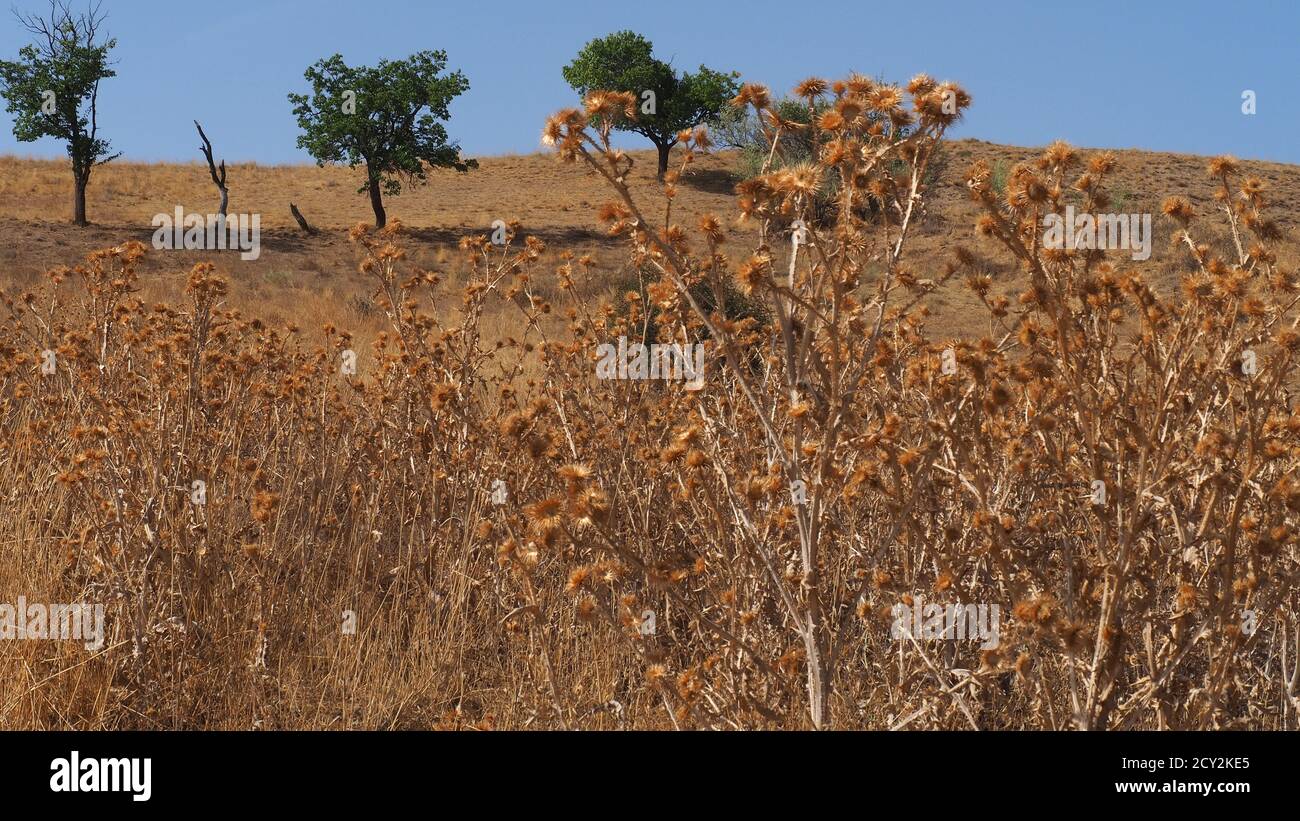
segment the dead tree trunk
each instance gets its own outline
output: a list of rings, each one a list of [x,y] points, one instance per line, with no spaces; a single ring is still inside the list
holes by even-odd
[[[221,197],[219,216],[225,218],[227,214],[228,198],[228,189],[226,185],[226,166],[223,159],[220,164],[218,174],[218,166],[214,163],[213,150],[210,142],[199,123],[195,120],[195,124],[203,143],[200,149],[204,155],[207,162],[212,180],[219,190]]]
[[[301,229],[308,234],[316,234],[318,231],[307,222],[295,204],[289,203],[292,214]]]

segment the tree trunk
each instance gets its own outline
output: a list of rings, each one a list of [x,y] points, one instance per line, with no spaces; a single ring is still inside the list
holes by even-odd
[[[381,229],[385,227],[386,223],[386,213],[383,206],[382,199],[382,194],[379,183],[378,177],[368,172],[369,188],[369,194],[372,208],[375,215],[375,224],[376,228]]]
[[[88,179],[79,175],[74,178],[75,185],[74,192],[74,224],[84,227],[88,225],[86,214],[86,191]]]
[[[289,203],[291,213],[298,224],[303,231],[309,234],[316,234],[317,230],[309,224],[294,203]]]
[[[219,215],[223,220],[227,217],[228,197],[228,189],[226,183],[227,172],[224,160],[221,161],[219,169],[214,160],[213,151],[211,144],[200,124],[195,120],[196,128],[204,144],[199,147],[207,162],[212,180],[219,190],[221,197]]]
[[[663,180],[668,168],[672,143],[662,144],[657,145],[658,151],[658,161],[657,178],[660,182]]]

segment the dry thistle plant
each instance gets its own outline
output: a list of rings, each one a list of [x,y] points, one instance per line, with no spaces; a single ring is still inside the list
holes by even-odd
[[[1229,257],[1196,239],[1196,215],[1185,200],[1170,197],[1162,209],[1175,227],[1172,240],[1191,255],[1178,297],[1161,299],[1134,269],[1115,270],[1101,251],[1044,248],[1040,226],[1046,213],[1062,213],[1072,188],[1088,212],[1103,212],[1109,202],[1102,185],[1115,160],[1104,153],[1083,164],[1071,147],[1057,143],[1033,165],[1016,168],[1001,202],[988,188],[988,168],[973,167],[967,184],[985,212],[978,227],[1019,259],[1031,282],[1014,310],[1005,300],[986,300],[1002,332],[967,353],[975,383],[940,379],[934,410],[945,426],[942,469],[962,485],[952,495],[980,526],[965,535],[1004,579],[1004,593],[1015,603],[1016,671],[1034,690],[1031,705],[1043,726],[1198,728],[1260,725],[1272,711],[1294,712],[1296,670],[1286,642],[1295,625],[1294,471],[1300,425],[1289,396],[1298,346],[1295,275],[1278,267],[1271,246],[1279,237],[1257,179],[1237,180],[1235,162],[1221,157],[1209,165],[1232,240]],[[978,294],[987,294],[988,279],[974,274],[967,282]]]
[[[549,120],[543,137],[567,161],[583,161],[608,181],[618,199],[601,210],[611,232],[629,237],[634,262],[662,274],[650,292],[661,334],[710,340],[719,367],[705,389],[692,396],[615,383],[597,397],[575,388],[590,371],[590,347],[569,348],[564,385],[550,395],[564,417],[587,422],[563,431],[583,479],[558,485],[537,522],[543,546],[565,540],[580,614],[597,614],[646,661],[648,678],[680,726],[791,726],[794,713],[805,712],[812,727],[886,720],[889,726],[1064,727],[1258,725],[1270,702],[1293,714],[1297,674],[1287,632],[1294,629],[1291,470],[1299,425],[1287,398],[1295,336],[1293,276],[1277,269],[1267,245],[1278,237],[1256,179],[1235,189],[1229,160],[1212,164],[1237,254],[1225,262],[1189,234],[1190,208],[1176,199],[1165,206],[1198,268],[1184,283],[1185,300],[1164,304],[1135,272],[1116,272],[1099,251],[1043,248],[1044,216],[1063,213],[1071,187],[1087,212],[1104,209],[1109,156],[1095,157],[1077,180],[1065,177],[1079,160],[1070,148],[1055,144],[1035,166],[1016,168],[1003,202],[991,194],[987,168],[972,168],[968,187],[987,212],[978,227],[1021,261],[1032,283],[1017,305],[993,296],[975,254],[960,246],[937,279],[920,279],[901,260],[936,141],[970,101],[961,89],[919,76],[904,92],[859,78],[833,85],[810,79],[795,91],[813,107],[828,94],[833,106],[811,125],[817,162],[768,174],[739,186],[740,219],[760,221],[759,247],[735,265],[721,252],[727,233],[717,218],[702,219],[695,247],[670,215],[678,176],[668,176],[663,225],[653,225],[624,184],[632,160],[609,144],[610,124],[635,112],[623,95],[600,93]],[[972,654],[950,642],[937,652],[917,641],[890,644],[887,614],[921,592],[948,602],[1005,602],[1015,615],[995,648]],[[989,308],[991,336],[950,348],[951,370],[923,334],[925,294],[960,272]],[[769,329],[703,309],[696,296],[702,283],[722,306],[725,278],[733,274],[742,289],[771,299],[776,320]],[[659,448],[660,471],[633,471],[634,460],[582,447],[592,424],[616,426],[643,461]],[[747,85],[736,102],[756,107],[777,153],[785,129],[762,88]],[[577,326],[579,341],[619,336],[638,318],[607,314]],[[674,618],[653,639],[637,635],[635,611],[643,605]],[[813,200],[829,185],[836,206],[820,221]],[[610,500],[593,519],[581,501],[593,491]],[[681,135],[691,147],[708,147],[705,135]]]
[[[326,324],[327,345],[305,350],[296,327],[278,331],[221,307],[227,284],[204,263],[189,273],[187,307],[147,306],[134,296],[138,242],[94,254],[83,267],[54,271],[48,302],[32,294],[3,298],[9,312],[3,331],[7,479],[27,494],[4,592],[37,600],[104,602],[108,608],[106,647],[86,659],[64,644],[52,658],[35,644],[5,641],[3,660],[18,687],[0,694],[0,722],[21,726],[241,727],[491,725],[486,699],[465,695],[501,685],[498,677],[485,684],[455,661],[495,645],[495,618],[474,604],[486,592],[491,553],[474,545],[487,495],[495,412],[518,373],[506,353],[483,349],[479,333],[483,303],[508,275],[537,258],[535,243],[519,254],[483,259],[448,327],[430,312],[440,277],[428,271],[399,275],[398,224],[375,236],[360,227],[352,233],[392,331],[380,335],[359,372],[351,334]],[[443,630],[481,638],[484,649],[436,642]],[[407,716],[401,706],[432,685],[440,695]],[[43,375],[32,352],[54,349],[57,369]],[[68,279],[84,287],[72,302],[62,296]],[[542,313],[522,302],[525,329]]]
[[[771,146],[765,172],[739,186],[736,221],[757,227],[743,236],[725,214],[677,225],[673,204],[707,133],[681,134],[687,150],[665,179],[661,212],[635,200],[627,183],[634,158],[610,145],[612,125],[637,113],[631,95],[598,92],[546,123],[545,141],[607,181],[613,196],[598,215],[647,282],[608,305],[583,297],[594,261],[565,252],[556,271],[542,271],[543,244],[510,226],[505,244],[467,236],[456,271],[427,271],[408,263],[401,225],[351,232],[387,327],[364,351],[352,332],[325,323],[320,343],[226,307],[227,283],[205,264],[189,272],[185,305],[146,305],[137,295],[138,242],[99,252],[36,292],[0,295],[0,491],[10,503],[0,555],[0,600],[93,601],[108,605],[104,647],[0,641],[0,726],[79,728],[417,727],[640,728],[1295,728],[1300,720],[1300,637],[1295,520],[1300,511],[1300,416],[1292,409],[1298,280],[1278,264],[1263,185],[1225,158],[1213,161],[1222,231],[1178,197],[1166,201],[1162,223],[1185,270],[1178,294],[1158,294],[1134,265],[1092,247],[1058,247],[1042,230],[1051,217],[1106,211],[1110,156],[1083,159],[1062,143],[1011,172],[1002,194],[980,164],[966,175],[983,239],[933,272],[905,261],[940,139],[971,102],[959,87],[920,76],[903,89],[855,76],[836,83],[808,79],[795,90],[815,115],[807,125],[780,119],[765,88],[745,85],[735,103],[755,111]],[[930,294],[965,283],[988,309],[987,336],[933,340],[926,331]],[[983,643],[898,631],[899,613],[961,610],[975,604],[1006,609]],[[992,252],[1015,259],[1028,285],[1017,299],[987,273]],[[640,372],[627,362],[602,372],[602,360],[633,345],[668,370]],[[653,357],[698,347],[703,369],[684,373]],[[771,170],[796,131],[814,158]],[[509,307],[512,325],[496,334],[483,326],[491,305]]]
[[[717,649],[676,660],[677,687],[660,686],[666,702],[675,703],[675,719],[725,725],[752,711],[757,718],[788,723],[792,710],[806,711],[813,727],[828,726],[837,671],[860,644],[856,609],[873,577],[854,553],[888,551],[911,515],[917,477],[932,457],[901,439],[897,416],[868,410],[899,405],[902,386],[890,372],[917,346],[910,312],[935,282],[921,280],[901,262],[908,231],[922,197],[926,166],[944,132],[971,102],[961,88],[919,76],[905,90],[856,76],[835,84],[812,78],[795,89],[814,115],[828,94],[834,103],[808,127],[781,121],[765,88],[747,84],[733,104],[753,106],[770,138],[772,157],[791,128],[811,128],[815,161],[762,174],[738,187],[740,218],[759,223],[759,246],[733,270],[722,249],[728,234],[717,216],[701,219],[694,248],[685,229],[673,223],[671,206],[682,169],[666,178],[664,224],[655,227],[629,193],[625,178],[631,160],[608,141],[616,119],[636,114],[631,96],[598,92],[587,97],[585,110],[560,112],[547,123],[543,138],[567,161],[581,160],[605,177],[619,198],[601,211],[611,233],[629,236],[635,265],[652,267],[662,278],[650,288],[660,330],[683,341],[708,336],[721,370],[705,390],[656,416],[677,421],[668,440],[650,441],[669,473],[644,478],[613,499],[612,511],[624,509],[623,494],[639,504],[628,515],[589,529],[596,537],[566,532],[584,558],[612,560],[642,572],[663,608],[679,609],[688,629]],[[732,273],[742,291],[771,301],[777,327],[762,329],[704,309],[693,294],[702,283],[722,306]],[[652,526],[640,540],[624,531],[658,509],[673,533],[669,544],[636,546],[663,531]],[[820,220],[815,201],[832,186],[835,206]],[[616,335],[625,329],[599,321],[581,336]],[[679,138],[691,149],[707,148],[707,136],[701,131]],[[874,509],[858,531],[845,509]],[[575,570],[576,588],[592,587],[590,567]],[[645,646],[658,682],[668,666]],[[587,418],[597,409],[574,407],[567,415]],[[553,395],[558,406],[575,393],[567,388]],[[597,601],[584,605],[601,613],[611,608]],[[583,371],[580,348],[571,374]]]

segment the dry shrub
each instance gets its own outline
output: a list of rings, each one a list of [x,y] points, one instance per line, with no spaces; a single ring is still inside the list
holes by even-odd
[[[1180,295],[1161,295],[1103,251],[1044,248],[1044,215],[1105,210],[1109,156],[1083,161],[1060,143],[993,190],[989,168],[971,168],[967,187],[982,209],[983,250],[960,247],[932,274],[904,261],[937,145],[971,100],[959,87],[918,76],[905,90],[855,76],[840,83],[806,80],[794,92],[817,114],[809,126],[780,119],[765,88],[746,85],[736,103],[754,108],[774,149],[794,131],[815,148],[814,161],[763,173],[738,187],[739,219],[759,226],[756,247],[731,254],[732,233],[721,215],[677,226],[672,209],[682,168],[665,179],[662,221],[634,199],[625,182],[632,159],[608,143],[613,121],[636,113],[628,96],[600,92],[548,121],[544,135],[564,160],[584,163],[606,179],[615,198],[600,210],[609,233],[627,238],[631,264],[659,279],[618,305],[594,305],[579,295],[592,261],[568,255],[554,275],[540,271],[541,241],[468,237],[460,246],[470,272],[455,319],[439,321],[440,275],[405,264],[398,227],[353,233],[389,327],[349,378],[338,371],[351,337],[328,326],[332,347],[315,347],[221,307],[225,284],[204,265],[190,273],[188,306],[146,306],[133,296],[138,245],[121,246],[54,275],[52,292],[5,298],[0,391],[4,403],[3,488],[10,500],[2,594],[111,603],[106,649],[14,642],[0,649],[0,721],[13,726],[281,727],[398,726],[612,727],[1295,728],[1298,680],[1295,524],[1300,417],[1291,410],[1297,280],[1277,265],[1262,186],[1224,158],[1211,164],[1235,252],[1225,259],[1196,237],[1198,214],[1177,198],[1165,203],[1178,254],[1191,255]],[[645,337],[650,322],[657,341],[707,346],[704,384],[595,378],[599,344]],[[1004,611],[997,647],[892,636],[891,608],[920,602],[998,604]],[[928,295],[951,280],[964,280],[989,311],[987,337],[936,341],[926,334]],[[1017,301],[996,294],[979,254],[999,249],[1019,262],[1028,285]],[[771,304],[771,324],[717,311],[732,287]],[[520,320],[497,342],[483,336],[484,305],[512,303]],[[59,373],[41,377],[35,352],[56,347]],[[709,143],[701,132],[682,135],[685,165]],[[557,309],[569,325],[562,339],[549,332]],[[192,502],[193,481],[206,481],[206,503]],[[339,628],[345,610],[356,615],[355,636]]]

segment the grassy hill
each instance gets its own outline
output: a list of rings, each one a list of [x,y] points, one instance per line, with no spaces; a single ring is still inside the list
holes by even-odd
[[[146,298],[175,298],[191,264],[211,258],[232,281],[230,303],[274,321],[331,320],[365,334],[368,324],[365,282],[354,274],[357,256],[346,235],[350,226],[373,220],[358,172],[344,167],[236,165],[230,168],[231,213],[260,213],[263,249],[258,260],[241,261],[235,253],[152,251],[142,265]],[[605,237],[594,212],[611,197],[603,182],[580,166],[562,164],[549,154],[483,158],[479,169],[465,174],[443,171],[432,174],[429,184],[387,200],[389,215],[411,229],[407,249],[413,263],[457,278],[460,262],[453,250],[462,235],[489,232],[493,220],[519,220],[523,231],[546,240],[549,258],[564,250],[592,254],[597,261],[591,281],[579,285],[591,295],[608,294],[625,273],[622,241]],[[89,191],[90,228],[79,229],[67,223],[72,183],[63,161],[0,157],[0,284],[28,288],[50,267],[77,264],[88,252],[134,238],[149,244],[153,215],[173,212],[178,203],[188,211],[214,211],[217,198],[204,165],[116,162],[97,170]],[[1185,254],[1168,248],[1171,225],[1159,215],[1159,204],[1166,195],[1181,194],[1203,215],[1215,208],[1205,157],[1124,149],[1109,184],[1116,212],[1155,214],[1156,287],[1169,286],[1186,263]],[[929,195],[925,216],[909,241],[913,266],[938,265],[956,242],[982,248],[972,229],[977,211],[967,196],[962,176],[973,161],[984,160],[1003,178],[1015,163],[1036,157],[1041,149],[959,140],[946,144],[942,174]],[[699,158],[684,176],[674,208],[674,220],[690,227],[705,212],[727,219],[735,238],[729,250],[739,256],[753,227],[733,223],[736,155],[722,152]],[[1295,231],[1300,220],[1300,166],[1247,161],[1242,171],[1260,178],[1288,239],[1281,258],[1287,266],[1300,260]],[[964,287],[955,281],[933,297],[937,326],[944,334],[969,335],[983,330]],[[652,151],[634,152],[633,191],[643,203],[659,202]],[[1021,283],[1018,270],[999,261],[989,266],[997,291],[1014,292]],[[310,237],[299,230],[288,209],[293,201],[320,233]]]

